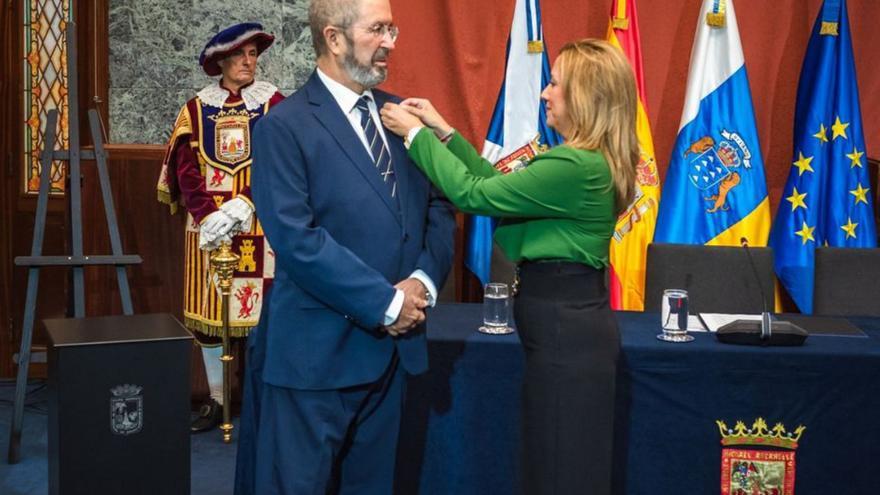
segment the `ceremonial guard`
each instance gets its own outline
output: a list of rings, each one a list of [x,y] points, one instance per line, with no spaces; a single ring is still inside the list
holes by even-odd
[[[231,337],[245,337],[259,321],[264,294],[274,277],[274,255],[254,214],[254,207],[250,196],[252,143],[251,136],[255,124],[272,106],[284,98],[273,84],[255,80],[258,56],[274,42],[274,36],[265,32],[259,23],[241,23],[222,30],[207,43],[200,56],[200,63],[206,75],[223,77],[204,88],[181,109],[174,125],[158,183],[158,200],[171,206],[172,215],[181,204],[187,211],[185,236],[184,311],[185,324],[193,333],[202,349],[212,399],[202,409],[191,427],[194,433],[213,429],[221,420],[222,390],[222,373],[220,339],[222,330],[221,299],[215,286],[216,280],[209,266],[210,252],[224,242],[232,242],[232,251],[241,257],[234,277],[229,312]]]

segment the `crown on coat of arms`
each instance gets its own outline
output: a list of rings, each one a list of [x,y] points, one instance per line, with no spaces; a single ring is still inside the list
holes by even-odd
[[[110,390],[111,394],[116,397],[124,398],[129,397],[134,397],[140,394],[143,388],[143,387],[138,386],[130,384],[125,384],[114,387]]]
[[[229,109],[225,109],[213,115],[208,116],[208,119],[216,122],[222,119],[227,120],[234,120],[247,122],[251,119],[259,116],[259,114],[250,112],[244,108],[237,110],[234,107]]]
[[[722,438],[721,443],[726,446],[733,445],[756,445],[776,447],[794,450],[798,448],[798,442],[807,427],[800,425],[792,432],[787,431],[783,423],[778,423],[770,430],[764,419],[759,417],[754,422],[750,429],[741,421],[737,421],[735,425],[731,430],[722,420],[716,420]]]
[[[726,166],[735,168],[740,166],[740,159],[734,147],[728,141],[724,141],[717,147],[717,153],[719,158]]]

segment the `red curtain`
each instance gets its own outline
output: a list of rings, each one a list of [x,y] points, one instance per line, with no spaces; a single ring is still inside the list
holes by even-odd
[[[390,77],[384,88],[402,96],[429,97],[452,124],[480,150],[503,77],[506,42],[516,0],[391,0],[395,22],[402,31],[391,60]],[[774,215],[791,164],[793,119],[799,73],[811,29],[821,6],[821,0],[734,0],[751,88]],[[653,132],[657,160],[663,177],[678,129],[691,51],[701,0],[638,0],[639,22],[644,61],[648,112]],[[880,108],[880,71],[873,55],[880,44],[880,30],[875,27],[880,16],[880,3],[873,0],[849,0],[848,4],[868,157],[880,157],[880,121],[874,118]],[[541,2],[546,47],[552,63],[559,48],[567,41],[584,37],[605,38],[611,0],[545,0]]]

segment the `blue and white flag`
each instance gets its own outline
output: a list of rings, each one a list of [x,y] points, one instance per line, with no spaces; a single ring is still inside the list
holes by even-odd
[[[755,121],[749,84],[732,0],[704,0],[692,49],[686,94],[679,130],[662,193],[654,242],[719,245],[740,245],[740,238],[746,238],[751,245],[761,246],[766,245],[770,224],[770,213],[764,169]]]
[[[814,255],[816,246],[855,247],[877,247],[877,240],[855,68],[845,0],[825,0],[814,25],[801,70],[796,103],[792,164],[774,223],[771,238],[777,276],[803,314],[813,313]]]
[[[550,64],[544,47],[539,0],[516,0],[514,16],[507,47],[504,81],[495,107],[482,154],[485,159],[494,164],[526,145],[540,135],[540,143],[551,146],[562,143],[562,138],[547,126],[545,108],[540,96],[543,89],[550,82]],[[496,222],[493,218],[473,215],[469,226],[465,256],[465,265],[485,284],[489,282],[492,250],[492,238]]]

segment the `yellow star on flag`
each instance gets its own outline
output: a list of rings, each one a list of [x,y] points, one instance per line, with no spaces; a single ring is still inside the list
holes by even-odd
[[[829,141],[827,135],[827,130],[824,125],[825,124],[820,124],[820,130],[815,134],[812,136],[817,138],[822,142],[827,142]]]
[[[859,202],[863,202],[868,205],[867,198],[867,193],[870,189],[863,188],[859,182],[856,190],[848,191],[855,196],[855,204],[858,204]]]
[[[855,146],[852,154],[845,154],[851,161],[851,168],[857,167],[862,167],[860,160],[864,153],[865,152],[859,152]]]
[[[808,193],[799,193],[794,186],[792,195],[786,198],[792,205],[792,213],[799,207],[807,208],[804,199]]]
[[[832,141],[838,137],[842,137],[847,140],[846,132],[846,128],[851,124],[847,123],[841,123],[839,116],[838,115],[835,122],[832,126]]]
[[[814,157],[804,157],[803,153],[799,151],[799,159],[792,164],[799,169],[799,176],[802,176],[805,171],[813,172],[814,171],[810,164]]]
[[[809,241],[815,241],[813,234],[815,227],[809,227],[804,220],[802,228],[800,231],[795,232],[795,234],[801,237],[803,242],[801,243],[804,245]]]
[[[858,224],[852,222],[851,218],[848,217],[848,223],[840,228],[846,232],[846,238],[856,238],[855,230]]]

